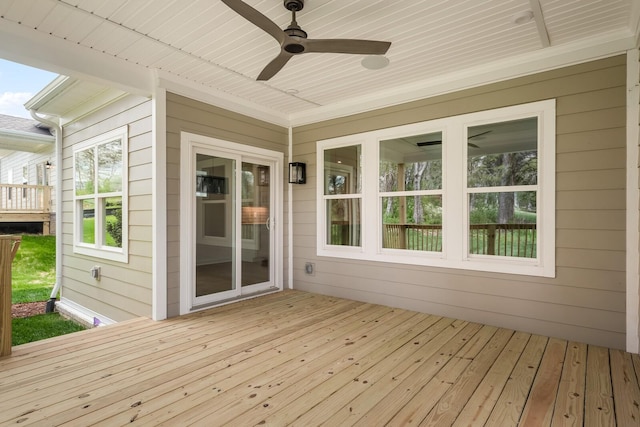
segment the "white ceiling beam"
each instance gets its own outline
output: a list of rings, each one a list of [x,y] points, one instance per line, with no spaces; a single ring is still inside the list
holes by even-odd
[[[545,48],[551,45],[542,10],[541,5],[539,0],[530,0],[530,5],[534,15],[534,19],[536,24],[538,33],[541,41],[542,46]]]
[[[631,5],[631,10],[629,23],[629,27],[633,34],[635,39],[636,47],[640,47],[640,1],[633,1]]]

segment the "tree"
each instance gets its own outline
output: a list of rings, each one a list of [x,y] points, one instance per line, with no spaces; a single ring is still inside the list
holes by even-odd
[[[417,162],[413,164],[412,172],[413,184],[413,190],[420,190],[423,175],[428,166],[429,162]],[[413,220],[415,224],[422,224],[424,217],[424,212],[420,196],[415,196],[414,199]]]
[[[113,238],[117,248],[122,248],[122,206],[119,206],[112,208],[112,213],[115,218],[115,221],[107,221],[106,226],[107,233]]]
[[[513,192],[500,192],[498,195],[498,224],[506,224],[511,223],[514,217],[515,207],[515,200]],[[516,173],[515,167],[517,162],[515,158],[516,154],[514,153],[505,153],[500,156],[499,164],[501,168],[500,186],[510,186],[515,185],[516,181],[515,177]]]

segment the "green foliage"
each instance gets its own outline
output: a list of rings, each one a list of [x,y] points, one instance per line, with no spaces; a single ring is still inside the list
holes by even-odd
[[[122,207],[112,209],[113,215],[107,217],[106,229],[107,231],[107,243],[111,239],[116,247],[121,248],[122,246]]]
[[[470,213],[470,224],[493,224],[497,223],[497,208],[484,205],[474,206]]]
[[[83,242],[92,244],[95,243],[95,218],[91,217],[92,218],[83,218]],[[107,225],[106,244],[107,246],[116,247],[122,247],[116,245],[116,241],[114,237],[108,230],[109,224],[117,221],[115,215],[108,215],[106,218]],[[121,240],[121,233],[120,238]],[[121,230],[121,224],[120,227]]]
[[[86,328],[70,320],[65,319],[57,313],[48,313],[24,318],[16,318],[12,319],[12,345],[14,346],[57,336],[80,331]]]
[[[55,241],[55,236],[23,235],[20,247],[12,264],[12,303],[21,303],[48,300],[55,283],[55,256],[56,252]]]
[[[386,197],[382,199],[383,207],[383,224],[416,223],[430,225],[442,224],[442,213],[441,198],[438,196],[405,196],[407,216],[406,221],[400,219],[399,206],[400,197]],[[420,204],[422,216],[421,221],[416,221],[415,211],[416,211],[416,203]]]
[[[534,212],[520,211],[516,211],[515,214],[515,222],[520,223],[536,223],[537,221],[537,214]]]

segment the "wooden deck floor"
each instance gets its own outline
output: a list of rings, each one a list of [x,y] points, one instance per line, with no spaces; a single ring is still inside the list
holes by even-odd
[[[640,426],[640,357],[625,352],[418,313],[294,291],[288,291],[161,322],[140,319],[13,348],[14,355],[0,360],[0,425],[82,426],[151,425],[185,426],[314,425],[344,426],[349,425],[522,426],[575,425],[598,426]]]

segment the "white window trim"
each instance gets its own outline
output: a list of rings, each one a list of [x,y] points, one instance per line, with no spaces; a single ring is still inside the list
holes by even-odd
[[[128,263],[128,230],[129,232],[128,220],[128,125],[119,128],[86,140],[74,146],[73,155],[73,216],[74,220],[73,227],[73,247],[74,253],[120,262]],[[122,139],[122,190],[121,194],[122,200],[122,248],[116,248],[105,246],[98,244],[88,244],[80,242],[80,236],[82,236],[82,219],[80,218],[82,211],[78,209],[78,201],[84,197],[77,198],[75,192],[75,179],[76,175],[75,164],[75,157],[77,152],[85,150],[116,139]],[[96,214],[96,221],[100,220]],[[102,195],[108,197],[109,193]],[[99,236],[95,236],[97,242]],[[98,207],[96,204],[95,208],[97,211]]]
[[[555,99],[548,100],[468,114],[319,141],[317,147],[317,255],[322,256],[481,271],[548,277],[555,277],[555,132],[556,126]],[[466,179],[467,159],[466,145],[455,142],[466,141],[467,128],[480,124],[513,120],[538,116],[538,181],[536,186],[539,192],[537,203],[537,243],[538,257],[535,259],[467,254],[468,212]],[[379,141],[403,136],[429,133],[442,130],[444,140],[442,158],[443,192],[443,252],[423,252],[382,248],[380,224],[382,220],[381,194],[378,183]],[[361,247],[328,245],[326,241],[326,214],[324,188],[324,151],[328,149],[361,144],[362,162],[362,222]],[[509,191],[524,189],[531,190],[532,186],[508,186]],[[497,191],[502,187],[493,187],[491,191]],[[483,190],[469,189],[470,192]]]

